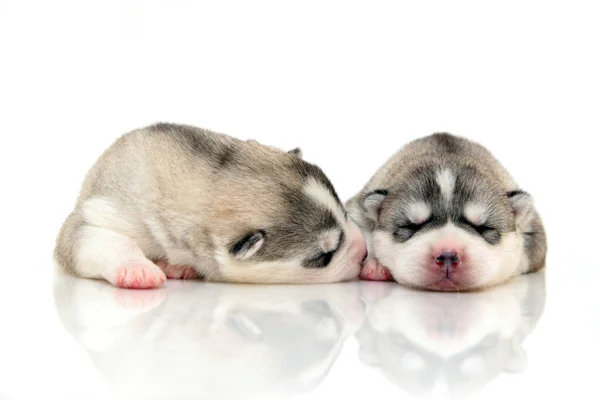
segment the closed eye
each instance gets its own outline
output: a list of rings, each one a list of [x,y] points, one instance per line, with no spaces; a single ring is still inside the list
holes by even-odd
[[[494,230],[494,228],[490,226],[486,225],[478,225],[473,223],[464,217],[461,217],[460,222],[464,224],[469,226],[474,229],[479,233],[481,234],[486,231],[490,230]]]
[[[336,248],[325,252],[321,252],[320,254],[313,258],[308,259],[303,262],[303,266],[310,268],[323,268],[329,265],[333,257],[338,250],[342,245],[345,239],[345,236],[343,232],[340,232],[338,238]]]
[[[410,221],[400,226],[398,227],[402,229],[407,229],[415,231],[418,230],[428,223],[430,222],[431,218],[431,217],[419,223],[415,223],[411,221]]]
[[[306,260],[303,264],[304,267],[311,268],[323,268],[327,266],[331,261],[334,255],[337,251],[337,249],[328,252],[322,253],[316,257]]]
[[[426,220],[422,222],[418,223],[410,222],[410,221],[399,226],[394,233],[395,239],[400,242],[404,242],[411,238],[415,233],[421,229],[428,223],[431,221],[431,217]]]
[[[493,245],[498,244],[500,240],[501,236],[499,232],[494,228],[488,225],[478,225],[474,224],[465,218],[461,216],[460,223],[468,226],[472,229],[476,231],[485,240],[489,243]]]

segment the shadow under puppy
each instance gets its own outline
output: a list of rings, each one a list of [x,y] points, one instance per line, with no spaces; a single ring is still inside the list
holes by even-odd
[[[160,123],[124,134],[102,154],[87,174],[73,212],[67,218],[58,235],[54,255],[60,270],[79,277],[104,279],[116,286],[130,288],[150,288],[159,286],[168,278],[203,278],[210,281],[260,283],[321,283],[348,280],[357,277],[366,254],[366,244],[362,233],[353,221],[349,219],[331,183],[319,167],[303,160],[299,149],[286,152],[251,140],[245,141],[192,126]]]
[[[445,133],[437,133],[410,142],[388,160],[367,183],[361,191],[346,203],[348,212],[366,234],[369,255],[360,277],[370,280],[388,280],[393,277],[399,283],[424,289],[450,291],[488,287],[520,274],[536,271],[544,267],[547,247],[543,223],[533,204],[532,196],[521,189],[503,166],[486,148],[470,140]]]

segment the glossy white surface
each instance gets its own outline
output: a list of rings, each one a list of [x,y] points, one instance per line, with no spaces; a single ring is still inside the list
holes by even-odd
[[[1,390],[9,399],[40,398],[140,399],[221,398],[326,398],[357,395],[366,398],[496,398],[576,394],[585,399],[597,392],[593,363],[598,355],[597,337],[600,332],[597,297],[591,294],[592,285],[580,280],[578,288],[558,282],[559,271],[524,276],[492,289],[476,293],[438,293],[413,291],[391,283],[357,282],[330,285],[266,286],[212,284],[196,281],[169,281],[164,289],[143,291],[117,289],[103,282],[59,277],[50,285],[25,287],[3,302],[3,326],[12,328],[0,343]]]

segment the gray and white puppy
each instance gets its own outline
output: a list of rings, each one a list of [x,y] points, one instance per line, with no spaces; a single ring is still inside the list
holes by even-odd
[[[320,168],[303,160],[299,148],[287,152],[252,141],[244,141],[222,134],[190,126],[161,123],[124,134],[105,151],[87,174],[74,210],[67,218],[58,236],[54,256],[61,270],[79,277],[104,279],[117,286],[132,288],[149,288],[159,286],[168,278],[192,278],[200,276],[209,281],[259,283],[321,283],[348,280],[357,277],[366,254],[366,244],[362,233],[353,221],[349,219],[331,183]]]
[[[392,276],[398,283],[425,289],[448,291],[482,288],[500,283],[514,276],[544,268],[546,253],[546,237],[542,221],[533,204],[532,196],[522,190],[496,158],[483,146],[470,140],[445,133],[438,133],[411,141],[394,155],[380,168],[359,193],[346,202],[348,212],[367,235],[369,256],[361,273],[363,280],[389,280]]]

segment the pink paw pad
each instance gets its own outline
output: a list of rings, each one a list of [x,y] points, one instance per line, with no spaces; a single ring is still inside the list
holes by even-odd
[[[360,274],[360,278],[364,280],[375,281],[387,281],[394,280],[388,268],[378,263],[377,259],[369,259],[365,264],[362,269]]]
[[[183,265],[173,265],[169,264],[166,260],[158,260],[156,263],[164,272],[168,279],[194,279],[199,277],[198,272],[194,269],[190,267]]]
[[[155,288],[162,285],[166,280],[165,274],[153,264],[140,262],[132,262],[117,268],[115,275],[115,285],[122,288],[143,289]]]

